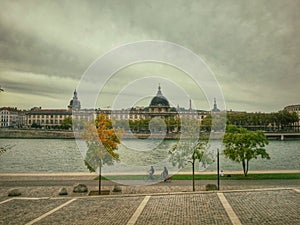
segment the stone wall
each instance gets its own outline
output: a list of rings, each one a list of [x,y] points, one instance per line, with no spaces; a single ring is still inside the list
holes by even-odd
[[[35,138],[40,139],[73,139],[74,137],[74,135],[72,131],[64,131],[48,130],[28,129],[0,129],[0,138],[27,138],[31,139]]]

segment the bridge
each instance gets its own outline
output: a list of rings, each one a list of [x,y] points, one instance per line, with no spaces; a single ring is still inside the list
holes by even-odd
[[[300,139],[300,132],[266,132],[264,133],[268,139],[273,139],[280,140],[284,141],[282,140],[296,139]]]

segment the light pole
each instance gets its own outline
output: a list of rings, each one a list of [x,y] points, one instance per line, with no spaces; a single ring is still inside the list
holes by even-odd
[[[101,159],[99,159],[99,181],[98,194],[101,195],[101,178],[102,180],[101,174],[101,170],[102,166]]]
[[[219,165],[219,148],[217,148],[217,189],[220,190],[220,179],[219,168],[220,170]]]

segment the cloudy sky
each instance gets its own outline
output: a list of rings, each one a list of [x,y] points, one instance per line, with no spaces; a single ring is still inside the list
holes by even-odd
[[[300,28],[299,23],[300,0],[253,0],[249,1],[229,0],[225,1],[205,0],[201,1],[195,0],[137,1],[103,1],[10,1],[0,0],[0,85],[5,91],[0,94],[0,106],[15,106],[22,109],[28,109],[34,106],[40,106],[44,108],[66,108],[75,88],[79,87],[82,76],[89,66],[104,54],[119,46],[138,41],[149,40],[159,40],[172,42],[191,50],[203,60],[214,74],[223,92],[227,109],[268,112],[281,110],[286,105],[300,103],[299,91],[300,77]],[[197,93],[197,87],[184,78],[183,72],[169,66],[156,63],[142,65],[132,65],[119,71],[107,82],[97,103],[99,107],[112,106],[113,96],[130,83],[140,79],[138,74],[156,77],[151,80],[131,87],[132,94],[139,93],[140,104],[143,94],[145,99],[149,101],[149,93],[156,94],[158,83],[161,83],[163,94],[175,103],[188,108],[188,96],[194,94],[180,95],[170,83],[179,83],[182,90]],[[199,100],[199,108],[210,109],[212,98],[206,100],[209,104]],[[130,93],[126,91],[127,100],[130,101]]]

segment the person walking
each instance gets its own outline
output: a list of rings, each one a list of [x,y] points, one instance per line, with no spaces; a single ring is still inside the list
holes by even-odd
[[[161,175],[162,175],[162,179],[164,180],[165,183],[169,178],[168,171],[166,167],[164,167],[164,169]]]

